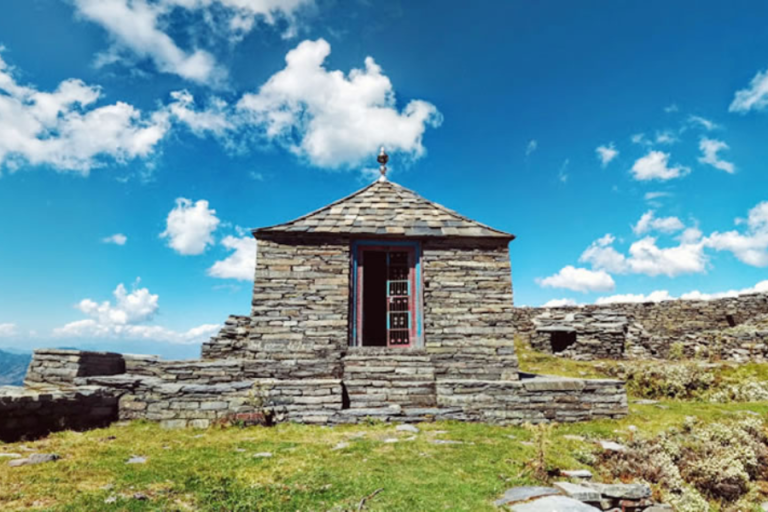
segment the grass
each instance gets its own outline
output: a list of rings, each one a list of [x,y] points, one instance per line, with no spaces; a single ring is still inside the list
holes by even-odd
[[[63,458],[53,463],[11,469],[0,457],[0,510],[102,511],[117,510],[196,510],[205,511],[302,510],[358,510],[361,500],[367,497],[364,510],[496,510],[492,503],[509,487],[540,483],[530,462],[536,458],[535,433],[529,429],[454,422],[424,423],[417,435],[396,431],[393,424],[374,424],[325,427],[283,424],[273,428],[218,427],[205,430],[166,430],[153,423],[135,422],[82,433],[64,431],[34,442],[0,444],[0,452],[26,453],[24,447],[36,452],[57,453]],[[653,436],[671,427],[680,427],[689,415],[708,422],[735,418],[748,412],[768,415],[768,403],[711,404],[702,402],[663,401],[656,405],[630,405],[630,414],[624,419],[557,425],[549,432],[545,469],[591,469],[599,479],[600,469],[589,465],[598,438],[625,441],[631,436]],[[522,367],[527,371],[582,377],[603,377],[595,363],[572,361],[534,353],[523,348],[519,352]],[[768,377],[768,365],[749,365],[724,370],[732,379]],[[134,454],[148,458],[146,464],[125,464]],[[433,444],[434,439],[453,439],[463,444]],[[269,458],[253,457],[260,452],[273,453]],[[133,499],[136,492],[148,496],[146,500]],[[341,442],[348,443],[346,448],[334,449]],[[563,437],[578,435],[585,440]],[[384,442],[397,437],[398,443]],[[633,435],[630,425],[638,427]]]

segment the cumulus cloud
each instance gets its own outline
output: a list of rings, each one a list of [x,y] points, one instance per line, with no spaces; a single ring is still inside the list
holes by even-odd
[[[203,253],[208,246],[214,244],[213,235],[220,223],[215,210],[209,208],[209,203],[205,200],[199,200],[194,203],[190,200],[185,198],[177,198],[175,207],[169,213],[166,220],[166,229],[160,236],[168,239],[168,245],[178,253],[184,255],[197,255]]]
[[[99,303],[91,299],[84,299],[75,307],[89,318],[72,322],[53,330],[53,336],[64,338],[114,338],[162,341],[176,343],[195,343],[205,340],[217,332],[219,325],[205,324],[183,332],[179,332],[157,325],[144,325],[157,315],[159,295],[151,294],[147,288],[135,289],[129,293],[123,284],[119,284],[113,293],[115,302],[105,301]]]
[[[221,136],[235,128],[235,123],[228,109],[228,105],[224,100],[215,97],[211,99],[207,108],[203,109],[197,109],[193,95],[188,90],[172,91],[171,96],[173,100],[167,107],[174,121],[187,126],[194,134],[200,136],[211,133],[217,136]]]
[[[659,151],[649,151],[648,154],[638,159],[634,164],[631,171],[635,179],[640,181],[657,180],[664,181],[681,177],[689,173],[690,168],[678,165],[669,167],[669,162],[670,154]]]
[[[269,140],[282,145],[315,166],[329,168],[348,167],[369,159],[383,145],[391,152],[400,152],[414,159],[423,155],[425,151],[422,141],[426,128],[439,126],[442,117],[435,106],[423,100],[412,100],[399,112],[397,108],[392,83],[383,73],[381,67],[370,57],[365,58],[365,69],[354,69],[347,75],[340,71],[330,71],[323,66],[332,48],[324,39],[305,41],[286,55],[286,67],[272,76],[256,93],[244,95],[238,103],[237,108],[250,124]]]
[[[102,239],[102,243],[111,244],[122,246],[126,244],[127,240],[127,236],[120,233],[119,233],[106,237]]]
[[[718,251],[731,251],[737,259],[751,266],[762,267],[768,266],[768,200],[760,203],[750,210],[745,223],[747,228],[742,232],[734,230],[722,233],[714,232],[704,240],[705,245]]]
[[[615,273],[628,273],[643,274],[651,276],[663,275],[674,277],[683,274],[703,272],[706,268],[707,259],[704,250],[704,244],[700,237],[693,237],[691,232],[687,237],[681,237],[680,243],[676,246],[663,248],[658,246],[656,238],[649,236],[634,242],[630,247],[626,256],[613,247],[613,236],[607,235],[594,242],[584,251],[578,261],[588,263],[595,269],[604,270]]]
[[[768,104],[768,71],[763,72],[758,72],[752,80],[747,88],[737,91],[733,100],[729,107],[730,112],[746,113],[752,110],[760,111],[765,109]]]
[[[596,304],[628,303],[637,303],[658,302],[675,299],[665,290],[658,290],[647,295],[641,294],[621,294],[605,297],[601,297],[596,300]]]
[[[768,280],[764,280],[756,284],[755,286],[738,290],[730,290],[725,292],[703,293],[697,290],[683,294],[680,298],[684,300],[710,300],[729,297],[735,297],[740,295],[760,293],[764,293],[768,294]]]
[[[553,299],[546,302],[540,307],[550,307],[554,308],[559,307],[576,306],[579,304],[574,299],[566,298],[560,299]]]
[[[313,0],[73,0],[77,13],[83,18],[99,25],[106,30],[115,46],[98,60],[102,63],[119,61],[124,53],[134,58],[151,60],[159,71],[178,75],[186,79],[203,84],[217,84],[224,80],[226,73],[210,52],[200,48],[182,49],[167,32],[173,14],[200,15],[202,22],[189,24],[193,41],[219,36],[224,36],[235,42],[252,30],[257,19],[273,26],[278,20],[288,20],[290,34],[296,31],[292,30],[295,13],[302,7],[311,4]],[[201,34],[207,28],[209,33]]]
[[[0,338],[12,337],[17,335],[17,326],[13,323],[0,323]]]
[[[256,260],[256,240],[252,237],[247,235],[242,237],[227,236],[221,242],[221,246],[235,252],[223,260],[215,262],[213,266],[208,269],[208,274],[213,277],[228,279],[234,279],[246,281],[253,280]]]
[[[637,235],[641,235],[654,230],[664,233],[672,233],[684,229],[684,225],[680,219],[675,216],[659,218],[655,217],[655,213],[653,210],[649,210],[641,216],[636,225],[632,228],[634,233]]]
[[[614,144],[610,143],[608,146],[602,145],[596,148],[597,157],[600,161],[603,168],[604,168],[613,160],[619,155],[619,151],[615,149]]]
[[[61,171],[73,171],[87,175],[91,169],[103,166],[106,161],[126,162],[130,160],[149,156],[169,129],[167,117],[164,112],[156,112],[148,116],[129,104],[121,102],[98,107],[93,106],[101,96],[101,90],[74,78],[61,82],[53,92],[45,92],[17,82],[13,71],[0,56],[0,168],[16,169],[25,162],[31,165],[47,165]]]
[[[721,159],[718,154],[721,150],[728,150],[729,146],[725,142],[704,137],[700,141],[699,148],[703,155],[697,160],[701,163],[713,166],[717,169],[724,171],[730,174],[735,173],[735,165],[731,162]]]
[[[561,269],[557,274],[538,280],[538,283],[543,287],[562,288],[580,292],[601,291],[610,291],[614,289],[615,283],[612,277],[606,272],[602,270],[595,271],[583,268],[576,268],[570,265]]]

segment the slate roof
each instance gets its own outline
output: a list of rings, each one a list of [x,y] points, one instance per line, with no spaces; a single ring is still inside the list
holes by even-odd
[[[365,235],[415,237],[475,237],[513,240],[514,235],[495,229],[465,217],[443,206],[425,199],[414,192],[390,181],[376,181],[370,185],[325,207],[286,223],[254,230],[254,235],[299,233],[320,235],[335,234],[354,236]]]

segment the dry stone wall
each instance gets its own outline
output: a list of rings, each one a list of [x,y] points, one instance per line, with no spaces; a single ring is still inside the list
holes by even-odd
[[[537,350],[552,353],[553,332],[576,332],[576,343],[563,352],[562,356],[580,358],[668,358],[682,354],[687,357],[716,357],[737,362],[765,360],[768,356],[768,294],[751,294],[713,300],[674,300],[655,303],[635,303],[553,308],[516,308],[513,314],[513,323],[519,336]]]
[[[125,373],[125,365],[123,356],[119,354],[106,352],[93,352],[74,350],[42,349],[44,350],[36,350],[25,378],[25,385],[31,386],[52,384],[57,385],[71,385],[77,377],[96,375],[109,375]]]
[[[21,439],[32,439],[56,431],[67,429],[80,430],[105,426],[118,418],[118,401],[111,391],[98,386],[81,386],[75,389],[32,389],[8,386],[0,388],[0,441],[11,442]]]
[[[424,285],[424,329],[425,347],[435,364],[437,375],[442,378],[472,378],[516,380],[518,365],[513,346],[515,330],[512,322],[513,302],[510,263],[507,243],[474,241],[443,240],[445,241],[424,241],[422,262]]]

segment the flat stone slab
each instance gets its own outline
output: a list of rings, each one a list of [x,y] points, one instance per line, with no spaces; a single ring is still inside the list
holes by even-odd
[[[609,484],[588,482],[583,484],[585,486],[595,490],[605,497],[620,499],[639,500],[651,497],[651,488],[645,484]]]
[[[601,499],[601,494],[595,490],[585,486],[571,483],[569,482],[556,482],[552,485],[561,491],[569,497],[580,501],[589,502],[599,502]]]
[[[600,440],[599,443],[602,449],[607,451],[624,452],[628,449],[623,445],[612,441],[608,441]]]
[[[418,428],[412,425],[406,424],[402,424],[404,425],[398,425],[395,430],[398,431],[414,433],[419,433],[420,431]]]
[[[132,456],[127,462],[126,460],[126,464],[144,464],[148,461],[146,457],[136,456]]]
[[[551,487],[529,486],[508,489],[501,498],[495,501],[495,506],[502,506],[530,500],[534,498],[560,494],[560,491]]]
[[[514,505],[509,508],[514,512],[598,512],[601,510],[571,498],[563,496],[548,496],[530,502]]]
[[[588,470],[582,469],[577,470],[561,470],[560,473],[563,476],[570,477],[568,478],[590,479],[593,477],[592,473]]]
[[[52,462],[60,459],[61,457],[56,454],[32,454],[26,458],[14,459],[7,464],[11,467],[16,467],[28,465],[34,465],[43,463]]]
[[[253,456],[253,457],[258,458],[269,458],[273,456],[273,454],[269,452],[261,452],[259,453],[255,453]]]

